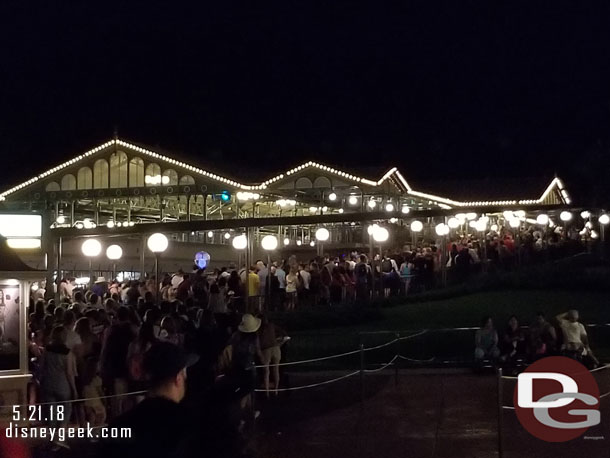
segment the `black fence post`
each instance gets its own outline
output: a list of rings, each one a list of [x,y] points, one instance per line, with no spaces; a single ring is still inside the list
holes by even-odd
[[[364,379],[365,361],[364,350],[364,346],[361,342],[360,347],[360,371],[361,393],[361,404],[362,408],[364,406],[365,392],[365,383]]]
[[[397,387],[398,383],[398,379],[399,375],[398,370],[398,363],[400,359],[400,333],[398,332],[397,331],[395,335],[396,339],[396,351],[394,364],[395,372],[395,384]]]
[[[503,458],[503,436],[502,432],[503,428],[503,372],[502,368],[498,368],[497,373],[497,382],[498,404],[498,426],[497,424],[498,432],[498,457]]]

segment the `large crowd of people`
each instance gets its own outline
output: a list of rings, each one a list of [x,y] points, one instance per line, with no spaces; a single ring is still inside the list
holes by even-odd
[[[30,402],[65,403],[66,413],[61,424],[72,423],[99,425],[124,421],[123,413],[135,407],[139,413],[129,417],[148,421],[143,392],[164,393],[166,398],[178,402],[188,393],[189,398],[209,402],[227,401],[215,411],[226,413],[224,423],[217,418],[211,421],[216,425],[225,425],[225,434],[235,434],[237,444],[253,413],[252,392],[259,386],[268,397],[276,394],[281,382],[280,363],[289,338],[284,330],[270,321],[268,313],[278,311],[291,312],[299,308],[331,306],[435,288],[443,266],[458,281],[464,281],[479,268],[483,259],[496,268],[512,269],[516,258],[548,248],[553,239],[546,239],[540,249],[534,233],[529,244],[524,235],[518,246],[510,236],[497,234],[482,241],[472,238],[450,241],[444,259],[440,247],[433,244],[413,249],[407,246],[399,252],[375,254],[373,258],[355,251],[343,256],[320,256],[303,263],[292,256],[285,260],[264,262],[260,260],[250,266],[230,266],[212,270],[196,269],[144,279],[120,282],[99,277],[87,288],[78,287],[71,277],[62,279],[57,288],[57,298],[46,300],[41,289],[33,293],[28,323],[30,333],[29,354],[34,381],[30,390]],[[527,331],[512,316],[504,332],[498,334],[490,318],[486,318],[476,336],[475,361],[487,360],[509,365],[519,360],[533,360],[545,355],[564,353],[592,364],[597,363],[589,346],[584,328],[578,321],[577,312],[572,311],[558,318],[557,327],[551,326],[540,313]],[[156,363],[173,359],[181,364],[165,364],[173,369],[169,373]],[[151,350],[162,353],[151,360]],[[166,414],[174,409],[165,404]]]
[[[204,398],[217,404],[220,398],[226,401],[224,406],[216,407],[224,412],[231,406],[237,406],[237,414],[225,415],[227,434],[235,433],[238,442],[250,417],[251,393],[259,386],[267,397],[277,395],[280,384],[279,365],[284,351],[282,347],[289,339],[284,330],[269,320],[262,307],[252,308],[251,312],[233,306],[239,303],[230,299],[234,295],[241,295],[241,281],[236,270],[223,269],[210,274],[198,269],[190,273],[180,271],[163,277],[158,286],[153,278],[143,282],[130,281],[120,285],[115,281],[108,282],[100,278],[86,291],[75,286],[69,277],[60,283],[60,300],[33,298],[28,320],[30,368],[34,378],[29,392],[30,402],[60,403],[66,407],[62,421],[49,421],[56,426],[64,426],[68,423],[102,425],[115,419],[141,402],[145,391],[160,387],[154,383],[166,383],[168,378],[154,378],[161,368],[153,367],[147,353],[162,343],[197,359],[188,371],[189,397],[195,400]],[[223,423],[216,417],[212,422],[217,425]],[[291,301],[288,290],[285,301]]]

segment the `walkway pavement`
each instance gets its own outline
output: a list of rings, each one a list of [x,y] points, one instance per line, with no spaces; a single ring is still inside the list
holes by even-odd
[[[358,376],[345,381],[308,391],[296,392],[289,398],[278,397],[265,403],[260,424],[259,446],[260,456],[290,458],[368,458],[372,457],[395,458],[449,458],[462,457],[485,458],[498,457],[496,378],[492,375],[476,375],[466,371],[427,372],[401,371],[397,386],[394,380],[393,371],[389,370],[380,375],[370,375],[366,377],[367,398],[360,404],[360,385]],[[607,438],[600,440],[581,439],[561,444],[549,444],[535,439],[522,429],[511,411],[506,411],[504,432],[505,458],[528,457],[570,457],[586,455],[595,458],[608,455]],[[311,382],[310,375],[291,380],[294,386]],[[599,437],[602,433],[598,430],[587,432],[589,436]],[[609,420],[602,407],[602,424]]]

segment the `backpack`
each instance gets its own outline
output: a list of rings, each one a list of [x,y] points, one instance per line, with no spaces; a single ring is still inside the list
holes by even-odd
[[[387,258],[383,260],[381,266],[383,272],[386,273],[390,273],[392,270],[392,264],[390,259]]]
[[[361,263],[356,266],[355,271],[356,277],[358,282],[366,282],[368,273],[366,265],[362,263]]]

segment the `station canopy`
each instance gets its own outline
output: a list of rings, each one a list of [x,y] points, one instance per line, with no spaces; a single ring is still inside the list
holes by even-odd
[[[112,139],[0,193],[0,205],[3,211],[38,211],[50,217],[55,227],[85,227],[93,225],[132,225],[146,223],[262,217],[282,217],[405,210],[460,209],[495,206],[524,209],[544,205],[570,205],[570,198],[561,179],[557,177],[524,181],[508,185],[488,180],[479,183],[459,182],[419,183],[416,178],[410,179],[395,167],[391,167],[379,176],[361,176],[352,171],[339,169],[330,165],[308,161],[254,183],[245,182],[237,176],[229,178],[217,172],[173,158],[170,153],[164,153],[119,139]]]

